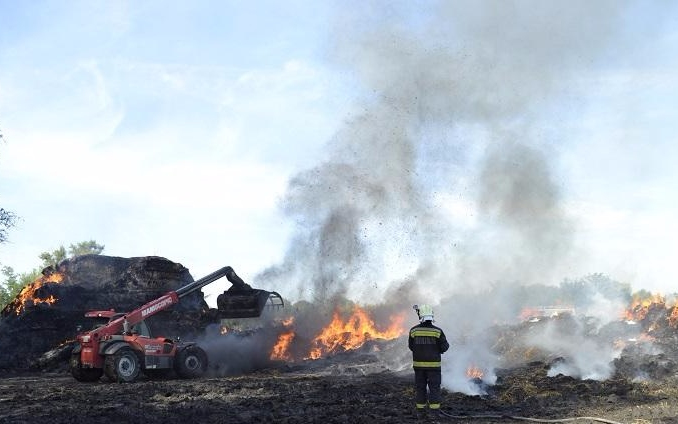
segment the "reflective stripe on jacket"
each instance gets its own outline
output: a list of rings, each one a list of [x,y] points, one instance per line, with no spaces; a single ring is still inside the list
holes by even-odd
[[[449,344],[442,329],[433,325],[431,321],[426,321],[411,328],[409,335],[408,346],[413,355],[413,368],[440,368],[441,364],[441,354],[445,352],[449,349]]]

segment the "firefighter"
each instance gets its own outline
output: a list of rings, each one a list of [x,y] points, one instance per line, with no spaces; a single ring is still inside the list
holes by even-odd
[[[412,327],[409,333],[408,347],[412,351],[416,393],[415,398],[417,413],[424,413],[428,402],[428,408],[436,412],[440,409],[441,395],[441,354],[448,350],[449,344],[442,329],[433,325],[434,318],[433,309],[428,305],[415,305],[414,308],[419,316],[420,324]]]

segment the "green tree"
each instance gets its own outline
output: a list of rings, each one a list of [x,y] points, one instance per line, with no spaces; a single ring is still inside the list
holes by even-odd
[[[60,246],[60,247],[56,249],[51,252],[43,252],[38,256],[42,261],[42,268],[49,266],[56,265],[63,260],[67,258],[67,254],[66,250],[64,246]]]
[[[4,281],[3,286],[0,286],[0,305],[5,305],[9,303],[20,292],[24,285],[22,282],[23,280],[20,276],[16,274],[12,268],[5,265],[0,271],[3,277]]]
[[[5,266],[0,270],[3,280],[0,284],[0,306],[4,306],[13,300],[21,290],[22,288],[35,281],[41,274],[43,269],[49,266],[54,266],[65,259],[88,254],[99,254],[104,250],[104,246],[97,243],[93,240],[80,242],[76,244],[71,244],[67,250],[63,245],[56,249],[50,252],[43,252],[39,256],[42,262],[41,265],[26,273],[17,274],[11,267]]]
[[[65,259],[90,254],[100,254],[104,249],[104,245],[99,245],[93,239],[88,241],[84,241],[76,244],[71,244],[67,250],[63,245],[51,252],[44,252],[39,255],[39,257],[42,261],[42,268],[58,264],[60,262]]]
[[[8,229],[14,226],[18,217],[13,213],[4,209],[5,208],[0,208],[0,243],[4,243],[7,239],[7,233]]]
[[[84,241],[77,244],[71,244],[69,247],[69,257],[73,257],[85,255],[90,254],[99,254],[103,252],[105,245],[100,245],[93,240],[88,241]]]

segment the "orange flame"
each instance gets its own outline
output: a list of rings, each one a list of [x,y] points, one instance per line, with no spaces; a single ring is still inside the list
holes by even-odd
[[[332,321],[313,339],[312,346],[307,359],[317,359],[325,354],[335,352],[360,348],[368,341],[374,339],[379,339],[390,340],[401,336],[404,332],[403,324],[405,319],[404,313],[391,317],[390,324],[387,329],[382,331],[377,329],[373,320],[366,311],[358,306],[355,306],[353,313],[346,321],[341,320],[338,310],[334,312]]]
[[[26,306],[29,302],[34,305],[41,303],[51,304],[55,303],[58,299],[52,295],[51,295],[46,298],[40,298],[36,296],[36,291],[48,283],[61,283],[65,275],[55,272],[48,275],[44,275],[35,280],[34,282],[24,287],[17,296],[13,303],[16,315],[22,314],[20,313],[25,310]]]
[[[292,360],[291,355],[288,350],[295,336],[295,332],[291,331],[282,334],[278,337],[278,341],[274,346],[270,356],[270,360]]]
[[[289,349],[293,339],[295,338],[295,334],[293,330],[289,330],[279,335],[278,339],[271,352],[270,357],[271,360],[292,360],[291,352],[290,354]],[[295,317],[291,316],[284,319],[280,322],[285,328],[289,328],[294,322],[294,318]]]
[[[654,305],[665,307],[666,303],[664,296],[660,294],[653,294],[649,296],[641,298],[635,294],[628,308],[624,311],[623,318],[628,321],[642,321],[647,315],[651,307]]]
[[[482,379],[484,375],[484,371],[480,368],[475,366],[469,366],[466,371],[466,376],[470,379]]]
[[[678,304],[676,304],[672,309],[668,319],[670,326],[675,328],[678,324]]]

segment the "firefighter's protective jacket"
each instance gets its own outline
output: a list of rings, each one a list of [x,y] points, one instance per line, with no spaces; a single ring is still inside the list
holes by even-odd
[[[413,367],[416,369],[420,368],[433,369],[441,367],[441,354],[445,352],[449,349],[449,344],[443,330],[433,325],[431,321],[423,321],[425,322],[411,328],[409,335],[408,345],[413,354]]]

